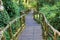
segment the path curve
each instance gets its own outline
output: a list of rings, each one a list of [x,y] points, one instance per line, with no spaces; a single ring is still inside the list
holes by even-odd
[[[40,24],[38,24],[35,20],[34,22],[33,15],[33,11],[30,11],[28,15],[25,17],[25,23],[26,21],[25,25],[26,23],[26,28],[25,29],[19,37],[18,40],[43,40],[42,35],[42,29]]]

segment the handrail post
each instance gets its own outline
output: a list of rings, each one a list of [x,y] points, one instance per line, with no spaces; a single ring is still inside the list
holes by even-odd
[[[49,29],[47,25],[46,26],[46,40],[48,40],[48,29]]]
[[[45,35],[46,33],[45,30],[46,32],[45,27],[45,23],[43,15],[42,16],[42,23],[43,27],[42,27],[44,31],[43,34],[43,39],[45,40]]]
[[[47,24],[46,24],[44,17],[43,17],[43,30],[44,30],[44,34],[43,37],[44,37],[44,40],[49,40],[47,38],[48,37],[48,28],[47,28]],[[42,15],[43,16],[43,15]]]
[[[0,34],[0,40],[1,40],[2,36],[2,34]]]
[[[0,40],[5,40],[5,38],[3,36],[3,32],[1,28],[0,29]]]
[[[40,16],[41,16],[39,12],[39,19],[40,21]]]
[[[22,21],[23,18],[23,17],[20,19],[21,25],[20,24],[21,28],[20,30],[22,30],[23,19]]]
[[[46,40],[47,40],[48,33],[48,29],[46,23],[44,21],[45,32],[44,31],[45,39]]]
[[[25,24],[25,16],[23,16],[23,20]]]
[[[21,29],[24,27],[25,23],[25,16],[24,15],[21,19],[22,23],[21,27],[22,25]]]
[[[3,35],[1,39],[2,40],[6,40],[6,39]]]
[[[11,40],[13,38],[12,34],[12,30],[10,26],[8,29],[8,30],[10,38]]]
[[[53,40],[57,40],[57,33],[55,31],[54,34]]]

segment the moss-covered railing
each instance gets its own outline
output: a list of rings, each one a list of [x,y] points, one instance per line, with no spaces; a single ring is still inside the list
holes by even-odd
[[[46,40],[60,40],[60,32],[57,30],[52,26],[50,24],[47,20],[47,19],[43,13],[41,13],[35,12],[34,15],[34,20],[38,21],[37,22],[42,24],[42,27],[43,31],[42,29],[43,33],[43,39]]]
[[[2,29],[0,27],[0,40],[19,40],[17,38],[20,33],[21,33],[25,26],[25,15],[27,14],[22,14],[21,16],[16,18],[9,22],[9,23],[6,27]],[[19,23],[16,24],[17,21]],[[18,21],[18,20],[19,20],[20,21]],[[14,27],[14,25],[15,25],[15,26]]]

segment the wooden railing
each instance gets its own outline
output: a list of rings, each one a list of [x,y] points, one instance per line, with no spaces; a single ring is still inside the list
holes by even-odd
[[[34,14],[34,18],[37,22],[42,24],[43,31],[42,29],[43,33],[43,39],[46,40],[60,40],[59,35],[60,37],[60,32],[57,30],[52,26],[50,24],[47,20],[47,19],[43,13],[35,12]]]
[[[23,29],[25,27],[25,16],[26,14],[21,15],[20,17],[18,17],[11,21],[9,23],[5,28],[2,29],[2,30],[0,29],[0,40],[19,40],[17,38],[19,34]],[[16,25],[17,22],[20,22],[20,25]],[[14,27],[13,25],[15,25]],[[13,29],[15,29],[13,30]],[[7,34],[7,33],[9,33]],[[19,21],[18,21],[19,20]],[[15,32],[14,32],[15,31]],[[7,36],[8,35],[8,36]]]

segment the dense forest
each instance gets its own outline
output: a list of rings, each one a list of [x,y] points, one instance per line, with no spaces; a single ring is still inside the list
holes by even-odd
[[[46,17],[49,23],[56,29],[60,31],[60,0],[2,0],[2,4],[3,2],[2,6],[4,7],[4,10],[0,10],[0,28],[2,28],[2,29],[7,26],[8,23],[14,19],[20,16],[21,16],[21,11],[27,10],[28,9],[32,9],[36,10],[41,13],[45,14]],[[17,27],[17,25],[20,26],[21,24],[22,23],[18,20],[15,24],[12,24],[12,29],[13,31],[14,29],[13,34],[17,31],[14,30],[17,29],[13,27]],[[11,40],[10,39],[8,32],[5,32],[6,36],[5,34],[7,40]],[[20,27],[16,28],[18,29]],[[0,5],[1,5],[1,4],[0,3]]]
[[[46,15],[47,19],[53,27],[59,30],[60,32],[60,0],[39,0],[38,7],[39,5],[39,12],[40,12]]]
[[[3,9],[0,9],[0,28],[3,29],[10,23],[8,22],[10,22],[14,19],[21,16],[21,12],[23,11],[27,11],[26,10],[30,9],[30,7],[35,8],[36,4],[36,1],[35,0],[31,1],[33,0],[30,1],[24,0],[1,0],[0,4],[1,3],[0,5],[5,9],[1,10]],[[17,29],[21,26],[21,21],[19,19],[18,21],[11,25],[12,30],[13,34],[15,34]],[[10,40],[10,36],[8,30],[4,33],[6,37],[6,40]],[[34,1],[34,2],[33,3],[33,1]],[[16,29],[16,27],[17,27],[17,28]]]
[[[23,10],[26,10],[26,7],[24,7],[23,2],[23,0],[2,0],[3,4],[2,6],[4,7],[4,10],[0,11],[0,28],[2,28],[2,29],[6,27],[9,23],[11,21],[16,18],[20,16],[20,12]],[[13,32],[12,30],[13,34],[15,34],[17,28],[18,28],[20,28],[18,26],[22,25],[21,24],[19,19],[18,21],[13,24],[12,23],[12,27],[11,25]],[[6,40],[10,40],[10,36],[9,35],[8,30],[4,33],[6,37]],[[15,27],[16,27],[17,27],[16,29]]]
[[[32,5],[33,8],[36,7],[36,1],[32,0],[34,1],[34,3],[31,1],[28,2],[30,3],[24,2],[24,0],[2,0],[3,2],[4,10],[2,11],[0,11],[0,27],[5,27],[9,22],[10,21],[15,18],[19,16],[20,16],[20,12],[23,10],[27,10],[29,6],[30,8]]]

